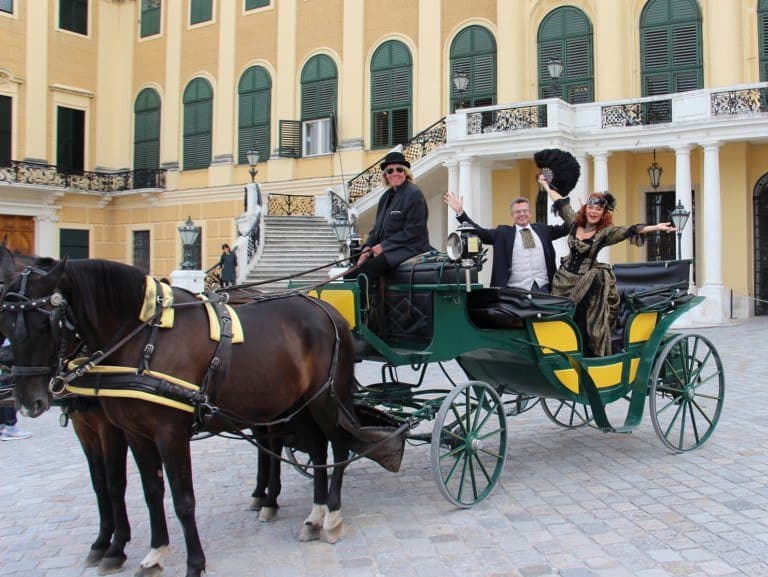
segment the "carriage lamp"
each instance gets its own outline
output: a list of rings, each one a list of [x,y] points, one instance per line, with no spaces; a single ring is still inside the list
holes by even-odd
[[[546,66],[550,77],[552,80],[552,90],[553,94],[556,98],[560,98],[560,89],[559,80],[562,74],[564,67],[562,59],[558,56],[555,56],[548,59]]]
[[[678,200],[676,207],[670,214],[670,219],[677,230],[677,256],[678,260],[681,259],[681,240],[683,231],[690,216],[690,211],[687,211],[680,200]]]
[[[195,225],[191,219],[191,215],[184,224],[178,227],[178,229],[182,241],[183,253],[183,259],[180,265],[181,270],[194,270],[196,267],[196,260],[193,256],[193,248],[199,237],[201,231],[201,227]]]
[[[255,176],[258,172],[255,167],[258,163],[259,159],[259,154],[257,149],[254,147],[247,150],[246,155],[247,161],[250,167],[249,172],[251,178],[251,182],[255,182]]]
[[[459,70],[454,73],[452,79],[455,90],[458,96],[458,101],[456,105],[456,109],[463,108],[463,102],[464,93],[467,91],[469,83],[469,77],[466,72]]]
[[[465,269],[465,276],[467,293],[471,291],[470,270],[478,264],[478,260],[482,253],[482,244],[474,228],[467,223],[463,223],[454,231],[449,234],[446,245],[446,251],[449,257],[452,261],[461,263],[461,268]]]

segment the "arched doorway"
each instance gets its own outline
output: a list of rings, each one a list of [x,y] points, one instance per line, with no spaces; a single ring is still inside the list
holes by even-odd
[[[754,268],[755,272],[754,289],[755,302],[755,315],[768,315],[768,172],[758,180],[754,190],[754,230],[755,246],[754,253],[755,257]]]

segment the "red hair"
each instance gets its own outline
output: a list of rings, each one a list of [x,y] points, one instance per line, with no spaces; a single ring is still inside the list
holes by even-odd
[[[600,220],[595,227],[598,232],[604,228],[612,225],[612,213],[607,208],[607,201],[606,205],[602,206],[604,212]],[[577,213],[575,219],[577,226],[585,228],[587,224],[586,212],[587,204],[583,204]],[[604,194],[596,192],[589,195],[589,198],[596,198],[605,201],[606,199]]]

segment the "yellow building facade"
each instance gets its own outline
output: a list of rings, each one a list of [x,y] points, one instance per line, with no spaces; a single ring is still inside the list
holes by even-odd
[[[695,259],[695,287],[711,299],[705,318],[714,323],[768,311],[757,299],[768,299],[768,2],[757,0],[315,0],[0,0],[0,229],[21,250],[59,257],[64,251],[138,264],[159,278],[178,268],[182,249],[177,229],[189,216],[201,229],[201,267],[216,263],[220,245],[238,238],[234,219],[243,212],[243,185],[251,180],[244,150],[259,149],[258,176],[264,195],[314,197],[319,214],[328,188],[353,202],[363,234],[371,222],[379,194],[375,164],[392,146],[403,145],[429,203],[431,244],[440,247],[454,220],[439,198],[448,189],[461,193],[473,219],[489,227],[509,221],[508,202],[521,194],[536,203],[534,151],[555,147],[572,151],[582,166],[582,179],[572,197],[575,205],[591,190],[610,190],[618,197],[617,223],[663,220],[678,202],[694,214],[681,237],[681,257]],[[602,256],[614,262],[678,257],[674,241],[643,249],[620,244]],[[651,186],[647,169],[654,161],[663,169],[660,185]],[[563,76],[553,78],[547,64],[560,61]],[[456,73],[467,75],[467,89],[457,91]]]

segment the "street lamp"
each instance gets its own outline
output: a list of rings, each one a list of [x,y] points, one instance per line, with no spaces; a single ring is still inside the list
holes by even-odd
[[[192,253],[193,247],[197,241],[200,234],[201,227],[195,226],[189,215],[188,218],[184,224],[178,227],[178,229],[181,238],[183,250],[183,259],[180,265],[181,270],[192,270],[196,269],[196,261]]]
[[[548,73],[552,80],[552,86],[553,94],[556,98],[560,98],[560,89],[559,80],[562,74],[564,67],[561,57],[556,56],[548,59],[547,64]]]
[[[659,188],[660,184],[660,179],[663,172],[663,168],[656,162],[656,153],[654,148],[653,150],[653,161],[651,165],[647,168],[647,172],[650,180],[651,186],[654,190]]]
[[[677,255],[678,261],[681,257],[681,240],[683,231],[690,216],[690,212],[686,210],[681,201],[679,199],[676,206],[670,214],[670,218],[677,231]]]
[[[467,89],[469,85],[469,76],[464,72],[459,70],[455,72],[452,79],[454,87],[457,93],[458,93],[459,101],[457,108],[463,108],[463,96]]]
[[[254,148],[250,148],[246,153],[247,161],[250,167],[249,173],[251,177],[251,182],[254,182],[255,176],[258,172],[255,167],[258,163],[259,159],[259,155],[258,151]]]

